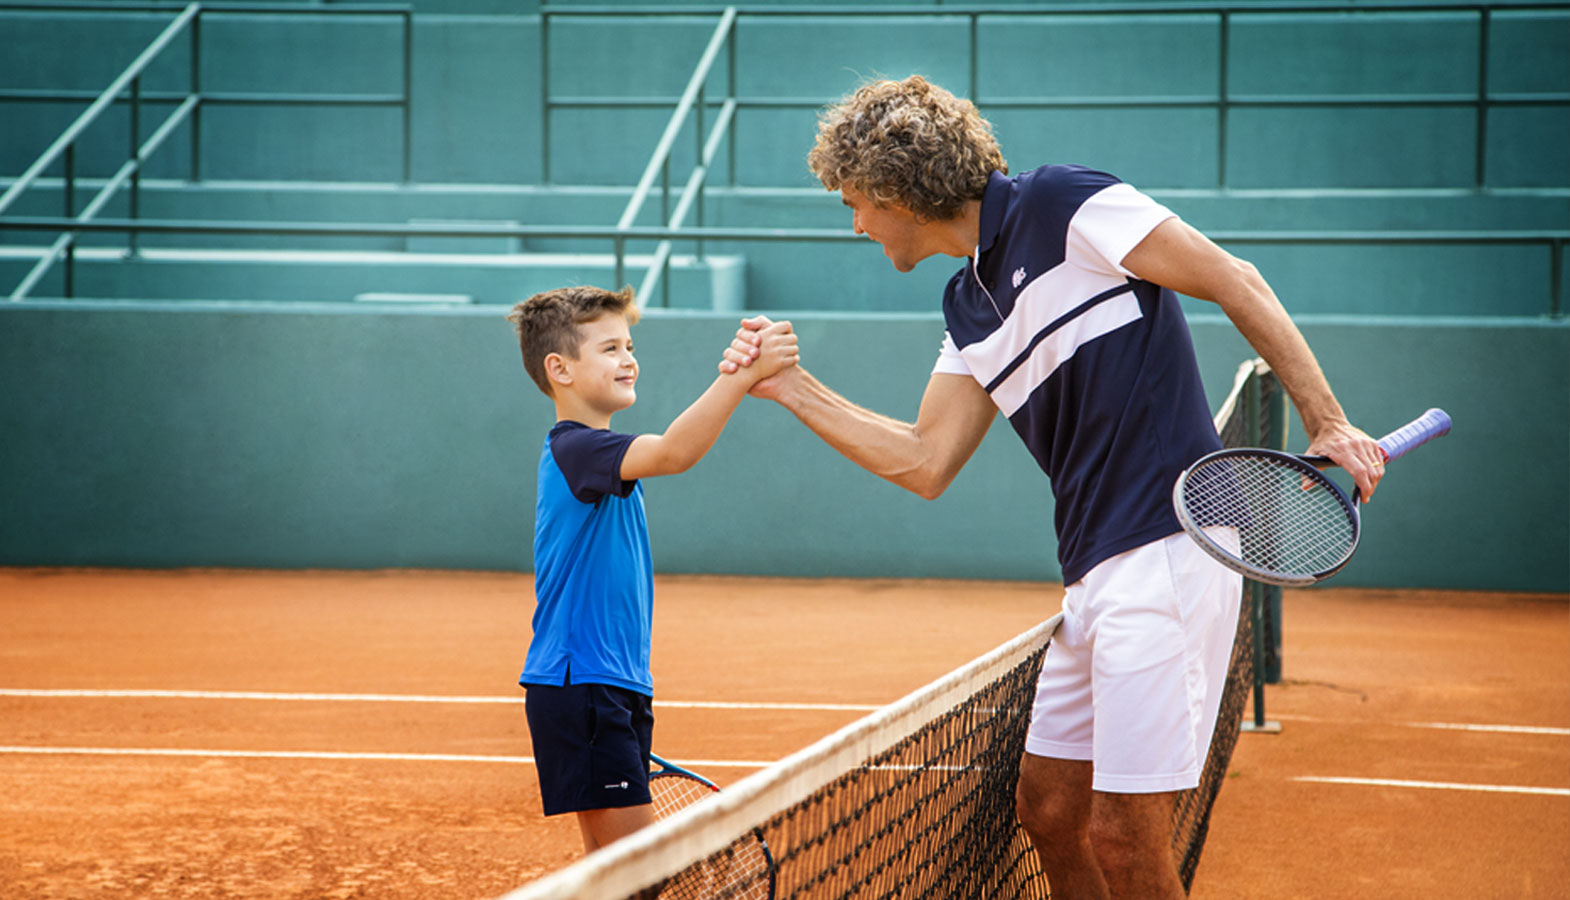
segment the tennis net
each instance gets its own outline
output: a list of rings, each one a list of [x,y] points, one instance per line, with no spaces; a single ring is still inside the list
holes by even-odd
[[[1060,617],[1056,616],[933,683],[708,798],[573,864],[507,895],[503,900],[614,900],[618,898],[844,898],[1048,898],[1051,892],[1030,843],[1014,815],[1014,792],[1039,669]],[[1183,793],[1175,810],[1173,851],[1185,888],[1191,885],[1254,681],[1253,618],[1244,608],[1210,754],[1197,789]],[[1258,390],[1269,373],[1249,368],[1216,419],[1228,445],[1264,444]],[[760,834],[768,847],[763,855],[750,850]]]

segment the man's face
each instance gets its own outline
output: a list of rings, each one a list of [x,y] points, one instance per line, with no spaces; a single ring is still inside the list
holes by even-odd
[[[852,209],[854,233],[864,234],[880,244],[896,269],[901,272],[911,271],[919,262],[937,251],[931,244],[925,228],[908,208],[895,204],[880,206],[853,187],[843,186],[840,191],[844,205]]]

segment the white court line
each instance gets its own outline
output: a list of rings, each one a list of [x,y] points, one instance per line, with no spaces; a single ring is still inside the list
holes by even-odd
[[[1304,782],[1353,785],[1481,792],[1510,793],[1559,796],[1570,796],[1570,788],[1555,788],[1503,785],[1490,785],[1386,779],[1312,776],[1298,776],[1292,780]]]
[[[179,748],[117,748],[18,746],[0,746],[0,755],[152,756],[160,757],[269,759],[348,761],[452,762],[526,765],[535,763],[533,757],[454,754],[324,751],[264,751]],[[1375,787],[1384,787],[1557,796],[1570,796],[1570,789],[1506,785],[1494,785],[1322,776],[1298,776],[1291,779],[1300,782]],[[723,768],[761,769],[773,763],[762,761],[718,760],[684,760],[679,764],[697,770]]]
[[[333,761],[363,761],[464,762],[533,765],[534,757],[524,756],[328,751],[266,751],[177,748],[121,748],[22,746],[0,746],[0,755],[52,755],[131,756],[328,760]],[[725,760],[681,760],[682,765],[694,768],[766,768],[772,762]]]
[[[522,704],[522,696],[488,696],[232,691],[137,689],[28,689],[0,688],[0,697],[134,699],[182,699],[249,700],[295,702],[354,702],[452,704]],[[883,707],[872,704],[698,701],[654,700],[654,707],[691,709],[789,711],[872,712]],[[1273,716],[1282,721],[1341,724],[1372,724],[1417,728],[1478,732],[1570,736],[1570,727],[1428,722],[1351,723],[1308,716],[1286,714]]]
[[[521,756],[487,756],[483,755],[316,751],[261,751],[172,748],[116,748],[25,746],[0,746],[0,754],[27,755],[157,756],[180,757],[254,758],[289,759],[413,761],[426,762],[479,762],[521,764],[533,764],[533,757]]]
[[[1357,722],[1350,720],[1332,720],[1319,717],[1287,714],[1281,715],[1272,714],[1272,717],[1282,721],[1293,721],[1320,724],[1366,724],[1402,727],[1492,733],[1525,734],[1560,736],[1570,736],[1570,728],[1546,726],[1533,726],[1498,724],[1444,723],[1442,722],[1395,722],[1391,723],[1369,722]]]
[[[67,689],[0,689],[0,697],[131,699],[190,699],[337,702],[486,704],[523,704],[522,696],[485,696],[374,694],[224,691],[133,689],[117,690]],[[754,702],[696,701],[655,701],[653,706],[670,708],[791,711],[837,711],[868,712],[882,709],[880,705],[866,704]]]

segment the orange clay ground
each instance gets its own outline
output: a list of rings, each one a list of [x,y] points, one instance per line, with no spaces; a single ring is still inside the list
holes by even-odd
[[[490,898],[573,860],[581,852],[574,822],[541,817],[517,677],[529,635],[529,575],[453,572],[132,571],[0,569],[0,897]],[[1267,691],[1269,718],[1283,723],[1280,735],[1242,735],[1194,884],[1197,898],[1570,898],[1570,596],[1319,589],[1285,594],[1285,682]],[[886,704],[1057,611],[1059,584],[669,577],[658,578],[654,664],[659,700]],[[657,708],[656,751],[671,759],[752,762],[775,760],[856,719],[861,712]],[[755,770],[737,764],[706,769],[724,785]]]

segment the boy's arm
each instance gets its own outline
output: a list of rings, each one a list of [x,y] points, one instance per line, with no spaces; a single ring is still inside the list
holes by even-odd
[[[661,434],[643,433],[630,442],[622,461],[620,473],[624,481],[684,472],[704,456],[713,445],[734,411],[756,381],[795,363],[797,358],[797,341],[789,322],[781,322],[763,335],[762,352],[752,368],[734,373],[720,375],[699,398],[685,410]]]

